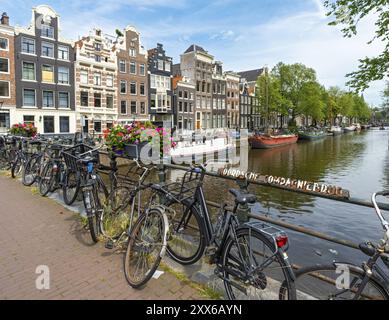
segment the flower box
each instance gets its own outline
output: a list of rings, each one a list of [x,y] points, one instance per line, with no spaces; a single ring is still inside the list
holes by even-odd
[[[125,147],[125,155],[126,157],[131,159],[135,159],[139,160],[141,156],[142,152],[142,151],[148,144],[148,142],[142,142],[138,144],[126,144]],[[152,151],[151,148],[148,154],[151,158],[151,153]]]

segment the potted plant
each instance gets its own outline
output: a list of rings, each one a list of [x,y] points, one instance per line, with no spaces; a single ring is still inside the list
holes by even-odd
[[[21,123],[17,124],[12,125],[12,126],[10,130],[10,134],[17,136],[30,137],[35,137],[37,133],[37,128],[32,124],[19,124]]]
[[[140,122],[136,121],[131,124],[126,126],[127,134],[125,138],[126,143],[125,144],[125,150],[127,158],[135,159],[139,159],[142,151],[152,140],[155,127],[151,122]],[[147,155],[151,156],[151,149]]]
[[[106,145],[115,153],[120,156],[124,155],[125,143],[125,138],[127,134],[127,132],[126,128],[120,125],[118,125],[104,131],[104,137]]]

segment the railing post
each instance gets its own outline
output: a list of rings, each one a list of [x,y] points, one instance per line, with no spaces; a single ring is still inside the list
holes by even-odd
[[[250,221],[249,220],[250,209],[247,203],[246,205],[239,205],[237,211],[237,217],[240,224],[243,224]],[[236,182],[241,190],[247,193],[248,192],[247,187],[248,187],[248,183],[246,179],[236,179]]]
[[[166,169],[164,164],[162,163],[161,163],[157,165],[158,175],[159,183],[162,187],[163,186],[166,184]]]

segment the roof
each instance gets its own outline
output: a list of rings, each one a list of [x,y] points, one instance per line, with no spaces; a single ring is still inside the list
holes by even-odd
[[[177,75],[181,75],[181,71],[180,69],[181,65],[179,64],[173,64],[172,72],[174,76]]]
[[[262,75],[264,71],[264,68],[260,68],[262,69],[249,70],[249,71],[238,72],[237,74],[242,78],[246,79],[247,82],[252,82],[257,81],[258,77]]]
[[[208,52],[206,51],[201,47],[197,45],[194,44],[190,46],[185,52],[185,53],[196,52],[196,51],[205,53],[207,54]]]

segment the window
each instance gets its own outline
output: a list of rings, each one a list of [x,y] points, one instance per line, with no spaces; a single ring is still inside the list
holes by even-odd
[[[151,94],[150,105],[150,107],[151,109],[155,109],[156,107],[156,96],[155,94]]]
[[[22,76],[23,80],[35,80],[35,64],[31,62],[23,62],[22,71]]]
[[[162,60],[158,60],[158,69],[160,70],[164,70],[164,61]]]
[[[120,110],[121,114],[127,114],[127,101],[121,101]]]
[[[42,42],[42,47],[41,45],[42,50],[41,55],[45,57],[49,57],[54,58],[54,44],[45,42]]]
[[[102,44],[101,43],[97,43],[97,41],[94,45],[95,50],[97,51],[101,51],[102,49]]]
[[[171,63],[170,62],[166,62],[165,65],[165,71],[170,72],[171,70]]]
[[[9,73],[9,60],[5,58],[0,58],[0,73]]]
[[[35,90],[31,89],[24,89],[23,92],[23,105],[26,106],[36,106],[36,103]]]
[[[119,71],[122,73],[126,73],[126,61],[124,60],[120,60],[119,63]]]
[[[150,87],[152,88],[156,88],[156,77],[155,75],[151,75],[150,80]]]
[[[101,86],[101,74],[99,73],[95,73],[94,76],[94,84],[98,86]]]
[[[34,125],[35,123],[35,121],[34,116],[30,115],[24,115],[23,118],[23,123],[26,124],[30,124]]]
[[[24,38],[23,36],[22,41],[22,52],[25,53],[31,54],[35,54],[35,40],[28,38]]]
[[[99,93],[94,93],[94,107],[99,107],[97,108],[101,107],[101,94]]]
[[[106,108],[113,108],[113,96],[111,95],[107,95],[106,98]]]
[[[82,91],[81,94],[81,106],[83,106],[88,107],[89,105],[89,99],[88,92],[84,91]]]
[[[140,64],[139,70],[140,68],[139,72],[141,76],[145,76],[145,64]]]
[[[137,94],[136,89],[136,82],[131,82],[130,87],[130,93],[131,95],[135,95]]]
[[[80,80],[81,84],[88,84],[88,71],[84,70],[83,69],[80,73]]]
[[[140,112],[141,114],[145,114],[146,112],[145,102],[140,102]]]
[[[184,91],[184,99],[188,99],[189,95],[188,97],[188,91]]]
[[[109,129],[113,128],[113,122],[107,122],[106,124],[106,128]]]
[[[50,38],[54,38],[54,28],[50,26],[46,25],[41,25],[41,36],[44,37]]]
[[[69,60],[69,47],[65,46],[58,46],[58,59],[63,60]]]
[[[122,94],[126,94],[127,90],[127,82],[125,80],[121,80],[120,83],[120,93]]]
[[[54,116],[45,116],[43,117],[44,121],[44,133],[54,133]]]
[[[42,65],[42,82],[53,83],[54,83],[54,67],[50,65]]]
[[[101,62],[101,56],[99,55],[95,55],[95,61],[97,62]]]
[[[137,49],[131,48],[129,50],[129,55],[132,57],[136,57],[136,50]]]
[[[59,108],[68,108],[70,107],[69,102],[69,93],[67,92],[59,92]]]
[[[43,97],[42,106],[45,108],[54,108],[54,95],[53,91],[43,91]]]
[[[65,116],[61,116],[59,117],[60,125],[60,133],[68,133],[70,132],[69,121],[69,117]]]
[[[6,81],[0,81],[0,97],[9,97],[10,95],[10,87],[9,89],[10,83]]]
[[[144,96],[145,94],[145,85],[146,84],[142,83],[140,85],[140,95]]]
[[[113,76],[111,75],[107,75],[106,80],[106,86],[109,87],[113,87]]]
[[[183,110],[183,102],[181,101],[179,101],[179,112],[182,112]]]
[[[94,131],[97,133],[101,133],[101,127],[102,129],[101,122],[102,121],[94,121]]]
[[[136,114],[137,112],[137,102],[135,101],[131,101],[131,114]]]
[[[130,74],[136,74],[136,62],[130,62]]]
[[[61,84],[69,84],[69,68],[63,67],[58,67],[58,83]]]
[[[8,50],[9,44],[8,39],[6,38],[0,38],[0,50]]]

